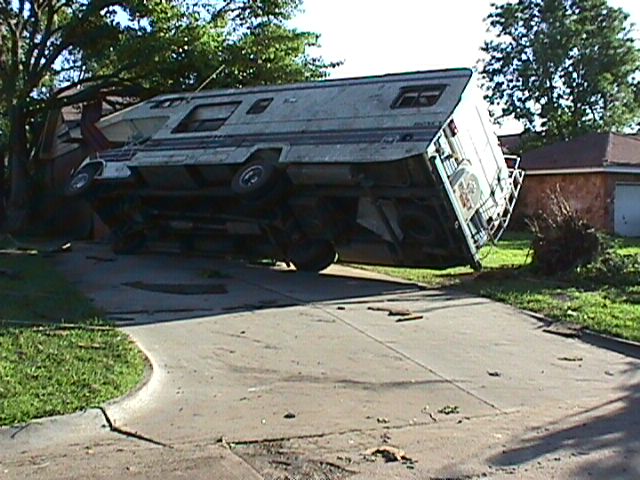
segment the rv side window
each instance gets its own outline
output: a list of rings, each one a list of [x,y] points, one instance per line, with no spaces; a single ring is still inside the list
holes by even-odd
[[[398,95],[392,104],[392,108],[407,108],[430,107],[436,104],[447,86],[443,85],[421,85],[419,86],[403,87]]]
[[[200,105],[195,107],[187,114],[173,131],[173,133],[199,132],[214,131],[220,128],[239,106],[242,102],[225,102],[227,103],[208,104]]]
[[[246,114],[259,114],[264,112],[269,106],[272,102],[274,98],[263,98],[255,101],[247,111]]]

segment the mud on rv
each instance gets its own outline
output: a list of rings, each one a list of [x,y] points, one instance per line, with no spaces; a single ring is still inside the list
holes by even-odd
[[[104,137],[106,148],[93,154],[72,174],[66,193],[85,196],[105,223],[111,228],[115,252],[130,253],[142,247],[148,239],[167,237],[187,246],[237,255],[266,257],[292,263],[298,270],[319,271],[336,261],[405,266],[443,268],[458,265],[480,266],[478,251],[484,244],[498,238],[507,224],[521,183],[522,173],[506,164],[483,103],[473,83],[471,69],[449,69],[297,84],[162,95],[101,119],[94,126],[94,134]]]

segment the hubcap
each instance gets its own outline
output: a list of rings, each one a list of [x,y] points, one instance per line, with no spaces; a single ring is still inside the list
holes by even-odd
[[[254,165],[248,169],[241,175],[240,180],[241,185],[245,187],[250,187],[256,184],[262,177],[264,172],[264,168],[259,165]]]
[[[84,187],[89,181],[89,176],[87,173],[83,172],[78,174],[72,179],[72,180],[70,185],[72,189],[77,190],[78,190]]]

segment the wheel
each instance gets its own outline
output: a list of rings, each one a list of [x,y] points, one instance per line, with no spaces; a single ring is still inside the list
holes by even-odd
[[[281,175],[274,163],[260,159],[257,159],[246,164],[237,171],[232,180],[231,185],[233,192],[247,199],[256,200],[265,196],[278,187],[281,180]]]
[[[289,252],[290,259],[298,271],[313,272],[319,272],[329,267],[336,259],[336,251],[332,244],[326,240],[319,240],[305,239],[292,246]]]
[[[405,240],[433,245],[437,243],[441,237],[441,229],[438,223],[436,211],[429,207],[410,206],[402,210],[399,214],[399,225],[404,235]]]
[[[116,233],[112,242],[112,251],[116,254],[134,254],[138,252],[146,245],[147,237],[144,231],[140,230],[135,230],[124,233]]]
[[[65,194],[68,196],[77,196],[86,192],[92,184],[94,179],[101,167],[99,163],[91,163],[84,166],[73,175],[65,188]]]

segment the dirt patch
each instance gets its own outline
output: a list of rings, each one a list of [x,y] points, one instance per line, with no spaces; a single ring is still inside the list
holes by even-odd
[[[232,449],[234,453],[240,457],[262,475],[265,480],[341,480],[346,479],[358,473],[338,464],[310,458],[299,452],[288,450],[283,442],[263,442],[243,445],[234,445]]]

